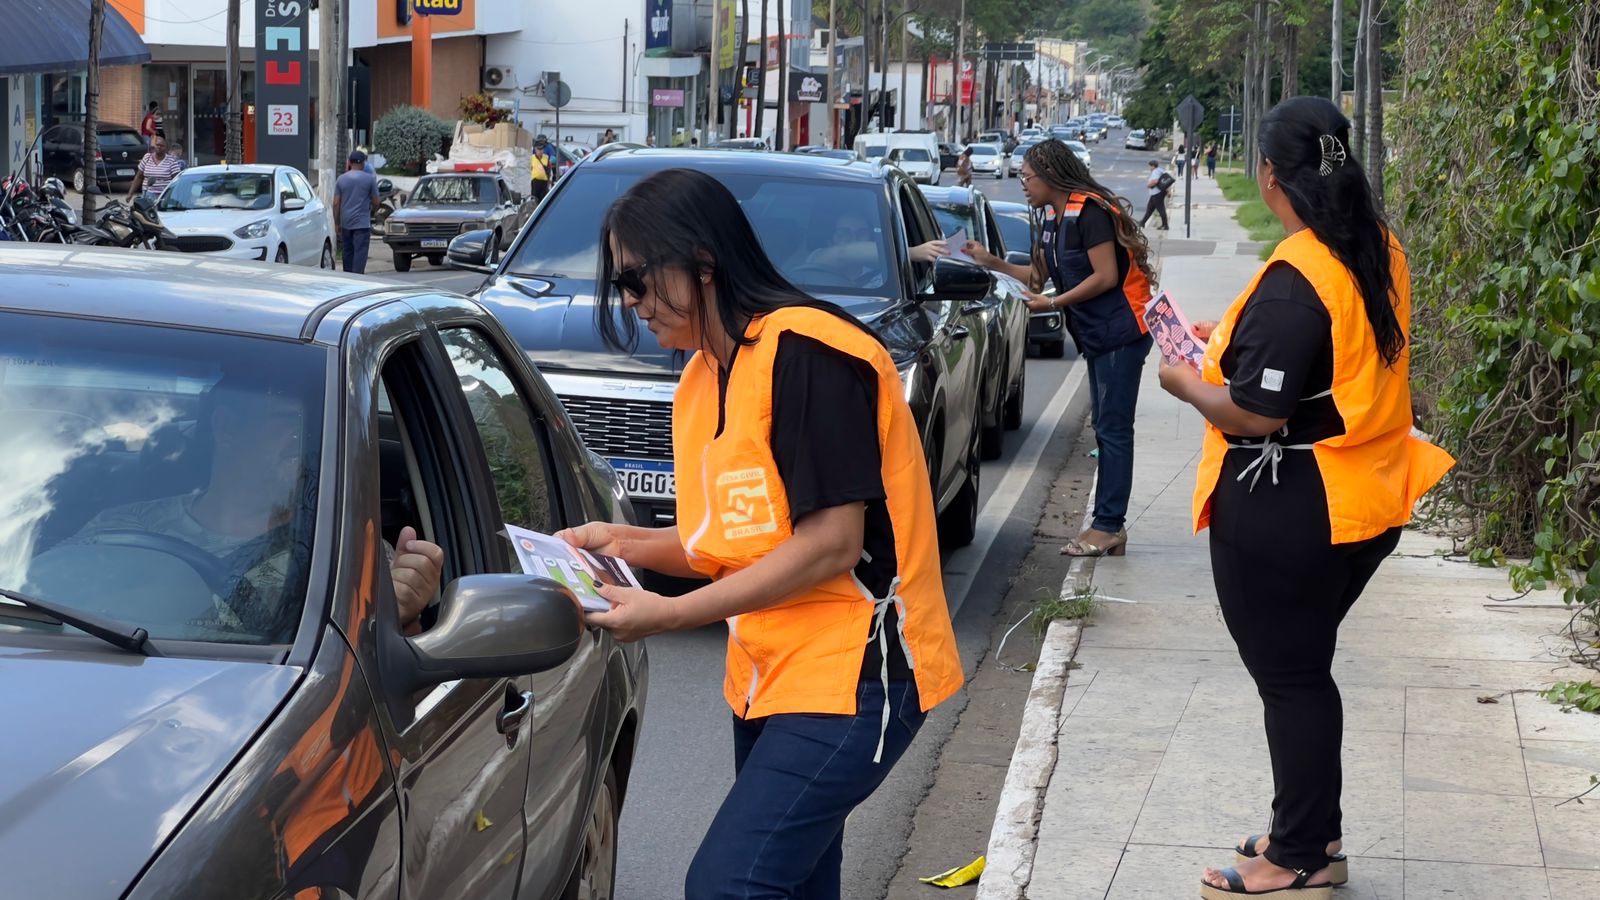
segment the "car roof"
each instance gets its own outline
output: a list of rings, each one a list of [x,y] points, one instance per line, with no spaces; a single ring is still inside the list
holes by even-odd
[[[863,161],[838,159],[822,155],[764,151],[729,152],[712,149],[661,148],[642,148],[617,151],[584,161],[583,167],[635,173],[653,172],[675,166],[703,171],[736,171],[875,183],[883,178],[884,167]]]
[[[289,167],[266,164],[212,164],[214,165],[191,166],[185,169],[182,174],[224,172],[239,172],[247,174],[273,174],[281,169]]]
[[[308,326],[344,302],[358,297],[410,291],[408,286],[310,268],[256,263],[173,252],[138,251],[97,247],[61,248],[57,246],[0,243],[0,271],[5,271],[8,290],[0,303],[0,311],[50,314],[304,341]]]
[[[1003,201],[993,200],[988,204],[991,211],[999,215],[1013,216],[1018,215],[1029,215],[1030,209],[1026,204],[1013,201]]]

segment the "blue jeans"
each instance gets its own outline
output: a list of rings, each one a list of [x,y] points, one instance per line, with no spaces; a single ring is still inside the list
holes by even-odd
[[[1125,527],[1133,474],[1134,444],[1134,418],[1141,374],[1153,341],[1147,334],[1136,341],[1110,352],[1087,358],[1091,398],[1092,423],[1099,448],[1097,485],[1091,528],[1114,535]]]
[[[360,274],[364,273],[367,261],[371,233],[370,229],[357,229],[343,228],[341,232],[342,271]]]
[[[885,698],[881,681],[865,680],[857,690],[857,715],[781,714],[754,720],[734,720],[735,782],[711,824],[688,871],[685,886],[685,900],[779,900],[836,900],[840,897],[843,835],[847,815],[878,788],[925,720],[913,681],[890,681],[888,701],[891,710],[880,763],[872,762],[879,740]]]

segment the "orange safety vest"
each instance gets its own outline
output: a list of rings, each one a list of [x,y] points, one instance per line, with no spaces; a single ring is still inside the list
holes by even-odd
[[[1220,363],[1238,319],[1268,268],[1279,260],[1292,266],[1312,285],[1330,315],[1334,361],[1331,394],[1346,431],[1308,446],[1279,447],[1313,451],[1325,485],[1333,544],[1360,542],[1410,521],[1415,503],[1455,462],[1446,451],[1413,436],[1407,352],[1391,367],[1382,360],[1358,285],[1350,271],[1308,228],[1284,239],[1269,260],[1225,314],[1208,341],[1201,376],[1208,384],[1225,385]],[[1207,421],[1192,510],[1196,533],[1210,523],[1210,503],[1229,446],[1222,432]],[[1391,263],[1394,279],[1394,308],[1402,331],[1409,335],[1410,279],[1404,250],[1391,238]],[[1262,465],[1272,458],[1262,450]]]
[[[1080,351],[1087,356],[1098,356],[1126,346],[1149,332],[1143,314],[1152,297],[1151,285],[1142,270],[1135,264],[1130,251],[1118,242],[1114,248],[1119,268],[1126,261],[1127,272],[1114,287],[1097,296],[1065,307],[1067,327]],[[1057,286],[1063,293],[1094,274],[1087,249],[1064,251],[1060,245],[1066,228],[1075,224],[1086,203],[1095,203],[1115,219],[1119,212],[1104,197],[1082,192],[1071,192],[1065,206],[1046,226],[1047,233],[1040,240],[1052,242],[1049,252],[1055,255],[1063,283]]]
[[[877,374],[877,426],[888,512],[893,529],[898,575],[888,597],[873,597],[851,571],[761,610],[730,618],[724,694],[735,714],[748,719],[783,713],[854,714],[867,641],[876,641],[887,660],[888,640],[898,640],[912,669],[924,712],[958,691],[964,681],[942,583],[935,514],[919,433],[894,364],[884,347],[871,334],[827,311],[797,307],[778,310],[752,321],[745,334],[756,343],[741,347],[727,387],[725,424],[718,436],[719,363],[702,350],[686,366],[674,400],[673,429],[678,531],[692,568],[710,578],[721,578],[752,565],[793,535],[788,499],[770,447],[773,368],[780,335],[791,330],[869,363]],[[899,634],[886,634],[885,615],[891,605],[898,611]]]

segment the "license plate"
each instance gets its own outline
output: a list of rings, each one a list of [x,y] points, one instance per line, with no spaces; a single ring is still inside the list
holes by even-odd
[[[136,174],[134,169],[118,169],[117,172],[118,177],[132,177]]]
[[[625,492],[632,498],[675,500],[675,477],[671,463],[667,461],[620,458],[609,458],[608,460],[617,473]]]
[[[420,246],[425,249],[438,249],[447,248],[449,241],[442,239],[425,239],[420,241]]]

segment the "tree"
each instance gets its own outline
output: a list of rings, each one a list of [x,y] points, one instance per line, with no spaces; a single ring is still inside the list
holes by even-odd
[[[94,196],[98,190],[99,183],[97,159],[98,155],[97,128],[101,46],[105,11],[105,0],[91,0],[90,13],[85,105],[83,161],[85,176],[83,180],[82,219],[85,223],[92,222],[95,210]]]
[[[241,0],[228,0],[227,18],[225,40],[225,76],[227,80],[226,95],[226,118],[225,159],[232,164],[242,163],[243,148],[242,123],[242,102],[241,91],[242,81],[240,62],[240,14]]]
[[[761,19],[757,69],[759,82],[754,99],[755,107],[752,137],[760,136],[763,129],[767,75],[768,15],[768,0],[760,0],[760,15]]]

